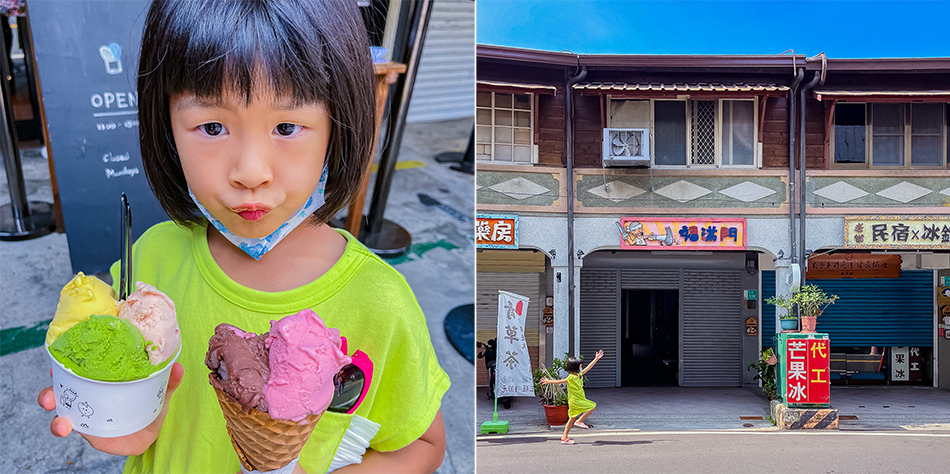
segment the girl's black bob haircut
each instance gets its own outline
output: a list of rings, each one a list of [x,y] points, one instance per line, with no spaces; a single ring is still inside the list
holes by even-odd
[[[576,374],[580,371],[581,363],[580,359],[576,357],[569,357],[565,362],[564,367],[565,371]]]
[[[326,222],[352,199],[372,155],[375,136],[375,91],[368,37],[356,2],[352,0],[212,0],[196,1],[154,0],[148,13],[143,34],[138,78],[140,143],[145,174],[154,193],[170,218],[180,224],[198,224],[205,220],[190,197],[170,126],[169,97],[182,93],[192,93],[198,97],[215,100],[228,92],[241,93],[249,105],[257,91],[272,88],[278,99],[296,105],[319,103],[325,107],[332,123],[326,161],[329,173],[325,191],[325,203],[311,218],[318,223]]]

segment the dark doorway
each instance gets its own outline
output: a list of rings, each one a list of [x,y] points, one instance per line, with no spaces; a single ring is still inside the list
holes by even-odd
[[[621,313],[621,352],[620,356],[621,386],[678,386],[679,324],[679,290],[622,290]]]

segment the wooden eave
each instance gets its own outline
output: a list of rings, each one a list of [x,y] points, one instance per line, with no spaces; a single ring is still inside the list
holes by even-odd
[[[476,45],[476,57],[481,60],[489,60],[493,62],[505,62],[526,63],[538,65],[555,66],[577,66],[577,54],[566,52],[555,52],[515,48],[481,44]]]
[[[950,73],[950,58],[945,57],[941,58],[874,58],[864,59],[842,58],[826,58],[826,73],[841,72],[847,72],[858,73],[862,72],[873,73],[915,74],[928,73]],[[809,59],[805,68],[809,71],[820,71],[822,67],[822,61],[818,59]]]

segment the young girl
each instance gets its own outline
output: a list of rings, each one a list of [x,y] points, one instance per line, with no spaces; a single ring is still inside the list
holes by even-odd
[[[149,183],[172,222],[159,223],[142,235],[133,248],[134,278],[159,288],[175,301],[183,340],[181,354],[173,370],[164,409],[153,424],[132,436],[108,439],[86,436],[94,449],[129,456],[124,472],[238,472],[241,468],[203,362],[214,327],[223,321],[259,334],[268,330],[270,321],[310,308],[347,338],[349,351],[363,350],[375,363],[371,388],[355,413],[381,425],[361,463],[344,467],[338,472],[435,471],[443,459],[446,442],[439,404],[450,383],[435,356],[423,314],[404,278],[343,230],[330,228],[325,222],[349,202],[371,157],[374,134],[374,93],[370,49],[357,4],[351,0],[249,0],[204,2],[156,0],[149,10],[143,35],[138,84],[142,157]],[[301,453],[295,472],[325,473],[353,414],[325,413]],[[55,417],[50,428],[56,437],[70,434],[69,421]],[[40,393],[39,404],[50,411],[56,402],[49,388]]]
[[[575,425],[583,429],[587,429],[591,427],[583,422],[595,409],[597,404],[585,398],[582,376],[588,372],[605,353],[601,350],[596,353],[593,361],[581,370],[581,360],[575,357],[568,358],[564,368],[569,374],[566,379],[552,380],[542,377],[539,382],[543,384],[554,384],[567,383],[569,409],[568,414],[570,418],[567,422],[561,440],[561,444],[576,444],[569,436],[570,429]]]

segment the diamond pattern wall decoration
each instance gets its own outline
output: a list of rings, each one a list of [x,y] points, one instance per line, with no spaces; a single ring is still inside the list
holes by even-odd
[[[488,188],[514,199],[521,200],[536,196],[548,192],[548,188],[537,184],[524,178],[519,176],[491,186]]]
[[[878,195],[898,202],[907,203],[914,200],[931,193],[930,189],[905,181],[876,193]]]
[[[646,191],[618,180],[607,183],[605,191],[605,186],[597,186],[588,190],[590,193],[617,203],[637,196],[646,192]]]
[[[713,192],[706,188],[689,182],[684,180],[680,180],[676,182],[656,190],[655,193],[664,197],[684,203],[701,197]]]
[[[839,203],[847,202],[868,195],[869,193],[848,183],[839,180],[838,182],[822,188],[815,191],[814,194]]]
[[[938,193],[948,196],[950,196],[950,187],[947,188],[942,190]]]
[[[744,202],[752,202],[776,193],[777,191],[768,188],[748,181],[746,181],[719,191],[722,194]]]

